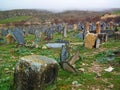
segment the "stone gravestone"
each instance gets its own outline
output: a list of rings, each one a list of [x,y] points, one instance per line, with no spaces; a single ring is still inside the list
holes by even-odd
[[[45,39],[49,40],[53,39],[53,33],[54,33],[52,29],[53,28],[48,27],[48,29],[46,31],[47,38]]]
[[[67,24],[64,24],[64,28],[63,31],[64,29],[63,33],[63,37],[67,37],[67,31],[68,27],[67,29]]]
[[[76,31],[78,27],[77,28],[77,24],[74,24],[73,27],[75,28],[72,28]]]
[[[41,37],[41,33],[40,30],[36,30],[35,33],[35,44],[38,45],[40,41]]]
[[[85,39],[86,35],[89,31],[89,22],[86,22],[85,25],[85,27],[83,31],[83,39]]]
[[[22,32],[19,28],[15,28],[13,32],[14,37],[16,41],[17,41],[19,45],[24,45],[25,44],[24,37]]]
[[[87,48],[92,49],[94,46],[97,39],[97,35],[92,33],[88,33],[85,38],[84,41],[84,46]]]
[[[2,32],[2,36],[5,37],[8,33],[7,28],[3,28],[1,34]]]
[[[46,56],[35,55],[31,55],[29,56],[25,56],[21,58],[20,59],[18,63],[16,65],[14,73],[14,82],[16,89],[17,90],[44,90],[46,85],[53,83],[56,79],[57,78],[58,70],[58,66],[57,61],[51,58],[46,57]]]
[[[0,23],[0,43],[3,43],[4,41],[2,34],[2,25]]]
[[[69,53],[66,45],[65,45],[63,46],[62,47],[60,57],[60,61],[64,61],[68,59],[69,55]]]
[[[100,34],[101,33],[100,22],[96,22],[96,34]]]
[[[113,30],[113,22],[111,20],[110,25],[110,30]]]
[[[71,57],[70,56],[68,51],[67,46],[63,46],[61,50],[60,57],[60,62],[59,63],[61,67],[65,70],[70,72],[75,73],[77,72],[75,68],[73,66],[78,59],[79,61],[79,52],[75,53],[76,54]],[[69,59],[69,57],[70,57],[70,58]]]

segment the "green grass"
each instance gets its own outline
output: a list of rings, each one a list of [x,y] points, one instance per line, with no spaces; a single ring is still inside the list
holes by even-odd
[[[76,45],[70,46],[69,51],[70,51],[70,55],[73,55],[77,50],[80,51],[80,56],[81,58],[76,63],[76,69],[83,68],[86,70],[84,72],[80,72],[76,74],[75,74],[65,71],[59,67],[59,70],[57,79],[54,83],[47,86],[45,90],[71,90],[73,81],[78,81],[79,85],[80,84],[82,85],[78,88],[81,90],[93,90],[93,88],[101,90],[107,89],[110,90],[109,86],[109,85],[113,84],[114,86],[111,90],[120,90],[120,70],[119,66],[113,66],[115,69],[111,72],[105,72],[104,69],[109,67],[110,63],[109,62],[105,63],[98,63],[102,68],[101,77],[97,77],[97,74],[94,72],[89,72],[89,68],[91,67],[93,62],[96,62],[96,58],[102,57],[103,56],[104,58],[104,52],[111,50],[111,51],[120,49],[120,40],[109,39],[106,43],[101,45],[99,49],[88,49],[84,47],[82,46],[84,45]],[[33,54],[44,55],[48,57],[53,58],[59,62],[60,58],[60,49],[50,49],[52,48],[44,49],[44,50],[41,48],[44,44],[48,42],[49,41],[42,40],[41,41],[39,44],[40,47],[38,48],[19,47],[17,49],[16,44],[17,43],[9,44],[1,44],[0,49],[0,90],[15,90],[14,88],[13,81],[14,75],[13,77],[15,65],[18,61],[20,57]],[[68,38],[64,38],[64,40],[68,40],[70,42],[82,42],[84,41],[75,37],[72,37],[74,33],[75,32],[69,32],[68,34]],[[29,35],[25,37],[25,41],[29,41],[29,43],[34,40],[35,36],[33,35]],[[62,38],[62,36],[57,33],[55,33],[54,37],[55,37],[54,39],[49,42],[53,42],[57,40]],[[108,79],[107,80],[107,81],[104,80]],[[85,65],[82,64],[84,63]],[[75,33],[77,33],[76,31]],[[77,88],[76,90],[78,90]]]
[[[3,24],[15,22],[19,22],[23,20],[26,20],[30,17],[28,16],[16,16],[18,17],[9,18],[2,20],[0,20],[0,24]]]
[[[113,12],[113,14],[120,14],[120,10]]]

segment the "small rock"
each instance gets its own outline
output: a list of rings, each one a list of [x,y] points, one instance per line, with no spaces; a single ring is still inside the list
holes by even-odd
[[[80,68],[77,70],[84,72],[86,70],[84,68]]]
[[[48,48],[44,45],[43,47],[42,45],[42,49],[46,49]]]
[[[110,89],[111,89],[115,86],[112,84],[108,86]]]
[[[78,81],[74,81],[73,80],[72,85],[77,85],[78,83]]]
[[[78,87],[82,85],[77,82],[79,81],[73,81],[72,84],[74,87]]]
[[[110,67],[106,69],[103,69],[108,72],[111,72],[114,68],[113,69],[110,65]]]
[[[101,77],[101,74],[99,73],[97,73],[97,77]]]
[[[85,66],[85,63],[82,63],[83,66]]]

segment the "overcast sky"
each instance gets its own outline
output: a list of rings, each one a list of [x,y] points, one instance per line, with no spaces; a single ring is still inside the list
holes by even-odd
[[[52,10],[56,10],[60,11],[65,10],[99,10],[103,9],[116,8],[120,8],[120,0],[1,0],[0,3],[0,10],[4,10],[19,9],[41,9]]]

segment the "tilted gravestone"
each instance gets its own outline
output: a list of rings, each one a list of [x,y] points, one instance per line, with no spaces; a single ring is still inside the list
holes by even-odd
[[[62,68],[67,71],[74,73],[76,73],[77,72],[75,68],[73,66],[78,59],[79,61],[79,52],[75,53],[71,58],[69,58],[70,56],[68,51],[67,46],[63,46],[61,50],[60,57],[60,62],[59,63],[61,67]]]
[[[24,45],[25,43],[23,34],[22,30],[21,30],[17,28],[15,28],[13,32],[14,37],[15,39],[19,44],[20,45]]]
[[[53,83],[56,79],[57,78],[58,70],[58,66],[57,61],[51,58],[46,57],[46,56],[35,55],[31,55],[29,56],[25,56],[21,58],[20,59],[18,63],[16,65],[14,73],[14,82],[16,89],[17,90],[44,90],[46,85]]]

